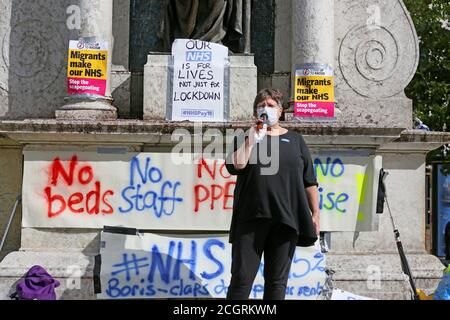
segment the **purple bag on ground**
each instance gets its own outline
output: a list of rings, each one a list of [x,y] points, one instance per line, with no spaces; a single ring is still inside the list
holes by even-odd
[[[59,281],[55,280],[43,267],[39,266],[33,266],[22,279],[18,282],[16,289],[17,291],[10,297],[20,300],[56,300],[56,295],[55,288],[59,287],[60,285]]]

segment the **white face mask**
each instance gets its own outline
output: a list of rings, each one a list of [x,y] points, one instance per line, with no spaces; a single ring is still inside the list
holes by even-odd
[[[279,120],[277,108],[271,107],[267,107],[267,106],[263,108],[259,108],[257,111],[259,119],[260,118],[265,114],[267,115],[267,123],[269,127],[271,127],[277,124]]]

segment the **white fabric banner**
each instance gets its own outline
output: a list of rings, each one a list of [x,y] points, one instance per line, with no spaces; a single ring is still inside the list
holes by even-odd
[[[96,296],[100,299],[182,298],[225,298],[231,277],[231,246],[228,242],[228,236],[198,235],[158,235],[154,234],[134,235],[128,235],[103,232],[102,237],[100,280],[101,286],[101,293]],[[326,279],[325,266],[325,258],[317,245],[309,248],[297,248],[291,268],[286,294],[286,299],[317,299],[321,292]],[[264,291],[263,269],[264,264],[263,260],[250,295],[250,299],[261,299]]]
[[[319,185],[319,201],[321,212],[321,231],[369,231],[378,230],[378,216],[376,212],[377,198],[379,182],[379,173],[382,167],[382,156],[355,156],[336,153],[331,155],[327,155],[313,156],[316,175]]]
[[[377,300],[375,299],[374,299],[358,295],[342,290],[338,289],[334,289],[332,295],[331,300],[343,300],[347,301],[352,300]]]
[[[121,226],[143,230],[183,230],[228,231],[230,226],[236,177],[230,176],[224,164],[224,160],[199,160],[195,163],[175,165],[170,153],[146,153],[104,154],[93,152],[56,152],[26,151],[25,156],[23,187],[23,227],[43,228],[87,228],[102,229],[104,225]],[[321,211],[321,231],[369,231],[376,230],[379,217],[375,214],[378,183],[378,174],[381,163],[381,157],[319,156],[313,157],[320,186],[319,191]]]

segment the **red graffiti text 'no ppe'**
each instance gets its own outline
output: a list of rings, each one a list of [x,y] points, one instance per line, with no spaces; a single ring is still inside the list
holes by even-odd
[[[210,165],[203,159],[201,159],[198,168],[197,177],[202,180],[203,176],[203,172],[206,171],[209,176],[213,181],[213,183],[209,185],[202,184],[198,184],[194,187],[195,205],[194,212],[199,213],[201,203],[205,203],[209,204],[209,209],[214,211],[218,202],[221,206],[222,210],[232,210],[233,191],[236,184],[236,181],[228,181],[221,185],[216,182],[219,174],[221,178],[228,180],[232,177],[226,172],[225,163],[219,165],[217,159]]]

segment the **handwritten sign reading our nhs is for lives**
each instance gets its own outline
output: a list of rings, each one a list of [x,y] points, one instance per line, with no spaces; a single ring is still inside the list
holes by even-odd
[[[33,228],[84,228],[101,229],[105,226],[122,226],[144,230],[195,230],[228,231],[231,221],[236,177],[229,174],[223,160],[201,159],[192,163],[174,165],[170,153],[141,153],[109,154],[93,152],[25,151],[23,189],[23,226]],[[372,231],[377,229],[376,200],[378,185],[378,173],[381,166],[381,157],[363,155],[355,156],[334,154],[313,156],[317,178],[319,182],[319,203],[321,211],[321,226],[323,231]]]
[[[231,247],[226,236],[157,235],[153,234],[135,235],[127,235],[102,232],[101,265],[95,269],[101,270],[96,279],[100,280],[96,287],[100,287],[97,297],[101,299],[182,298],[225,298],[227,293],[231,275]],[[317,246],[308,248],[297,248],[293,259],[286,291],[286,298],[299,300],[308,299],[317,299],[322,292],[326,277],[325,268],[325,257]],[[263,277],[264,261],[262,261],[250,295],[250,299],[261,299],[264,291],[264,282]]]
[[[227,98],[229,86],[226,75],[229,65],[228,48],[218,44],[194,40],[176,39],[173,44],[172,53],[173,64],[172,93],[172,98],[168,114],[169,120],[176,121],[182,121],[187,120],[195,122],[222,122],[227,120],[228,100]]]

